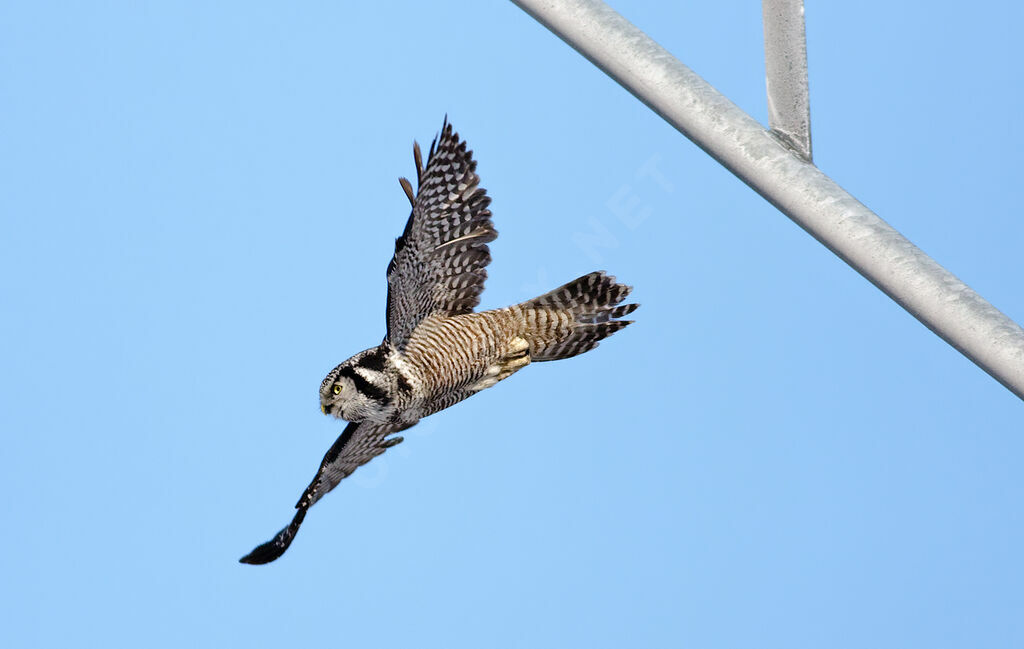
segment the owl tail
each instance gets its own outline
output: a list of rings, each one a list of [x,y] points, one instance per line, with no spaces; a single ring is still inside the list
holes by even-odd
[[[545,308],[567,312],[573,325],[567,336],[561,337],[540,348],[532,350],[531,361],[548,361],[569,358],[595,348],[601,340],[632,323],[632,321],[616,320],[636,310],[639,304],[618,305],[628,296],[633,287],[616,283],[614,277],[607,275],[601,270],[576,279],[520,306],[527,308]]]

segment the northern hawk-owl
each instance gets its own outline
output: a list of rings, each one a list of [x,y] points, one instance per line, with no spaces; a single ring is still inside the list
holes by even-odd
[[[381,344],[359,353],[332,369],[320,385],[320,406],[323,413],[350,422],[323,459],[318,472],[295,506],[298,510],[290,524],[240,561],[258,565],[275,560],[288,548],[309,508],[359,467],[403,440],[393,434],[415,425],[421,418],[439,411],[501,381],[532,362],[549,361],[572,357],[597,347],[599,341],[631,323],[620,319],[637,308],[636,304],[620,305],[632,289],[602,272],[590,273],[536,298],[505,308],[475,313],[491,259],[488,244],[498,236],[491,223],[490,199],[480,186],[472,154],[446,119],[438,139],[433,140],[425,167],[417,144],[413,147],[419,190],[414,194],[408,179],[399,180],[413,208],[387,271],[387,335]]]

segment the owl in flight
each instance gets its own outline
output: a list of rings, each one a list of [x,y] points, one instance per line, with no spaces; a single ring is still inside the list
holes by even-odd
[[[620,305],[632,289],[600,271],[590,273],[536,298],[506,308],[476,312],[491,257],[487,244],[498,236],[491,223],[490,199],[479,183],[472,154],[446,119],[439,137],[433,140],[425,168],[418,145],[413,146],[419,190],[414,194],[408,179],[399,180],[413,208],[387,271],[387,334],[380,345],[358,353],[330,371],[320,386],[320,406],[323,413],[350,422],[323,458],[316,476],[296,504],[297,512],[290,524],[239,561],[261,565],[275,560],[288,549],[309,508],[359,467],[404,439],[393,435],[416,424],[421,418],[446,408],[498,383],[532,362],[551,361],[572,357],[595,348],[599,341],[632,323],[619,319],[637,309],[637,304]]]

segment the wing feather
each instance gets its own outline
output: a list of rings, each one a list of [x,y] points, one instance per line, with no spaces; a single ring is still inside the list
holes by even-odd
[[[358,468],[384,452],[388,448],[403,441],[403,437],[389,437],[394,433],[407,429],[415,424],[395,424],[385,425],[364,422],[349,424],[327,452],[315,477],[296,504],[297,511],[292,521],[271,540],[259,546],[239,561],[243,563],[264,564],[276,560],[288,549],[306,515],[309,508]]]
[[[414,149],[418,186],[411,213],[402,236],[396,240],[395,254],[388,268],[387,341],[400,350],[420,321],[434,313],[458,314],[470,312],[477,306],[487,276],[486,267],[491,259],[488,244],[498,236],[491,221],[490,199],[480,186],[472,154],[446,119],[439,137],[432,143],[425,168],[418,145]]]

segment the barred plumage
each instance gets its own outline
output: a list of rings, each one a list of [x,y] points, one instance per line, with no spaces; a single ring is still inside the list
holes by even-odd
[[[272,539],[241,559],[245,563],[267,563],[279,557],[289,546],[310,507],[360,466],[403,440],[392,435],[416,424],[423,417],[435,413],[501,381],[532,362],[559,360],[586,352],[632,321],[619,320],[637,308],[637,304],[621,304],[632,289],[600,271],[585,275],[532,300],[501,309],[474,313],[491,259],[488,244],[498,236],[490,220],[490,199],[480,185],[471,154],[446,119],[439,138],[434,140],[424,167],[418,145],[414,145],[418,190],[414,196],[409,181],[399,179],[412,204],[412,211],[388,269],[387,334],[381,345],[361,352],[331,370],[320,386],[321,411],[351,422],[323,459],[319,471],[296,505],[297,511],[291,523]]]

